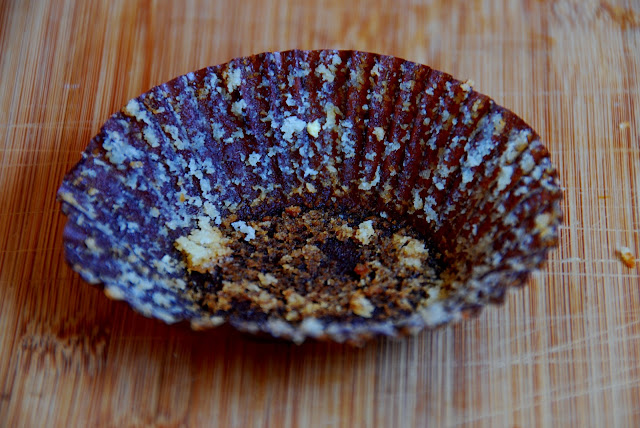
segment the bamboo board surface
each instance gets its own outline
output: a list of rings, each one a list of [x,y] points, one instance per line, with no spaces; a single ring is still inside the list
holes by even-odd
[[[640,1],[394,1],[233,1],[187,2],[114,0],[102,2],[5,0],[0,6],[0,426],[344,426],[640,426],[640,268],[627,268],[618,260],[615,250],[623,245],[640,255]],[[559,170],[565,196],[560,245],[543,271],[534,274],[525,288],[511,291],[505,306],[488,308],[476,319],[400,341],[380,340],[360,349],[335,344],[308,343],[301,346],[250,339],[224,327],[205,334],[147,319],[82,282],[63,261],[61,236],[64,220],[54,196],[63,176],[104,121],[131,98],[175,76],[237,57],[270,50],[329,48],[366,50],[403,57],[476,82],[475,88],[519,114],[542,135]]]

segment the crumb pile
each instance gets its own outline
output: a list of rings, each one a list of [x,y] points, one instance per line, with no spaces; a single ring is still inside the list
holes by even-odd
[[[187,236],[177,239],[176,246],[188,260],[188,269],[194,272],[191,290],[193,298],[216,315],[242,317],[248,314],[263,321],[274,316],[295,322],[310,317],[325,321],[332,320],[353,321],[358,318],[398,319],[441,298],[441,282],[437,258],[427,243],[412,227],[400,222],[361,212],[342,211],[335,209],[303,209],[299,206],[290,206],[278,214],[265,216],[255,221],[238,221],[233,216],[217,227],[204,222]]]

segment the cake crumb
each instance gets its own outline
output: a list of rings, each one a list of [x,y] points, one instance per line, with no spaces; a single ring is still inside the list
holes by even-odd
[[[375,308],[369,300],[358,290],[351,298],[349,304],[351,309],[355,314],[365,318],[370,318],[372,315]]]
[[[120,300],[124,300],[125,296],[125,294],[123,290],[115,286],[106,286],[104,289],[104,293],[109,299],[118,301]]]
[[[375,231],[373,227],[373,220],[368,220],[359,224],[359,226],[355,236],[357,240],[359,240],[362,244],[367,245],[370,243],[371,239],[374,235]]]
[[[468,79],[461,85],[461,89],[466,92],[469,92],[475,84],[475,83],[472,79]]]
[[[242,221],[237,221],[231,224],[231,225],[235,230],[245,234],[245,241],[250,241],[256,237],[256,233],[255,229],[247,224],[246,222]]]
[[[307,182],[306,184],[306,188],[309,193],[316,193],[317,190],[313,184]]]
[[[630,128],[630,123],[628,121],[624,121],[619,124],[619,129],[621,130],[625,130]]]
[[[622,246],[623,247],[619,247],[616,251],[620,258],[623,263],[630,269],[635,268],[636,265],[635,258],[630,248]]]
[[[249,155],[247,161],[250,166],[257,166],[257,165],[261,158],[261,155],[257,153],[254,152]]]
[[[319,120],[314,120],[314,121],[307,124],[307,131],[312,137],[316,138],[320,135],[319,134],[321,128]]]
[[[421,269],[423,265],[423,261],[427,260],[429,256],[429,252],[425,247],[424,243],[414,238],[397,234],[393,234],[393,243],[399,250],[399,261],[401,265],[408,268]]]
[[[361,277],[363,277],[367,275],[370,271],[370,268],[365,264],[359,263],[355,266],[354,271],[355,273]]]
[[[354,236],[354,229],[349,226],[345,224],[335,228],[336,238],[341,241],[344,241]]]
[[[376,137],[378,141],[380,141],[384,140],[385,136],[385,130],[381,127],[375,127],[373,131],[373,133]]]
[[[281,126],[281,130],[283,134],[282,138],[291,143],[294,142],[294,134],[296,135],[303,130],[307,128],[307,124],[302,120],[295,116],[290,116],[285,118]]]
[[[258,273],[258,278],[261,285],[265,286],[274,285],[278,283],[278,279],[273,275],[269,273],[264,274],[262,273]]]
[[[286,300],[287,304],[293,308],[300,308],[304,306],[306,302],[306,299],[292,289],[288,289],[282,292]]]
[[[293,217],[297,217],[301,212],[301,207],[299,206],[294,206],[296,205],[292,206],[289,206],[285,208],[285,212],[290,216]]]
[[[101,247],[98,244],[95,238],[91,237],[87,237],[85,240],[85,244],[88,249],[94,254],[101,254],[103,251]]]
[[[187,236],[179,237],[174,244],[177,249],[183,253],[187,261],[187,265],[190,270],[202,273],[211,272],[226,258],[231,255],[232,251],[228,246],[230,242],[217,227],[213,227],[206,222],[200,222],[200,228],[194,230]]]

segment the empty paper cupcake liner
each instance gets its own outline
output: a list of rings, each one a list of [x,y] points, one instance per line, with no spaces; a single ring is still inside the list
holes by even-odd
[[[557,241],[561,195],[555,170],[537,134],[517,116],[448,74],[402,59],[362,52],[325,50],[263,53],[183,75],[131,100],[107,121],[64,180],[58,195],[68,219],[64,235],[67,262],[88,282],[102,285],[108,297],[127,301],[138,312],[171,323],[187,319],[198,330],[228,322],[242,330],[300,341],[308,337],[358,343],[375,335],[396,336],[446,324],[472,314],[490,302],[502,302],[507,287],[524,283],[531,270],[540,267]]]

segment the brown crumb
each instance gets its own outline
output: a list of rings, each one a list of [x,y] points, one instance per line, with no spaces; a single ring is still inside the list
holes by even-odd
[[[630,123],[626,121],[619,123],[619,129],[621,130],[625,130],[630,128]]]
[[[620,258],[623,263],[630,269],[635,268],[636,263],[635,261],[635,257],[632,252],[630,248],[626,247],[619,247],[616,251]]]
[[[369,267],[365,264],[362,264],[360,263],[355,266],[354,271],[357,274],[361,277],[363,277],[367,275],[370,271]]]
[[[296,217],[300,214],[301,210],[301,207],[299,206],[289,206],[285,208],[285,212],[290,216],[292,217]]]
[[[297,322],[305,318],[351,320],[357,318],[396,319],[417,308],[427,305],[440,295],[442,284],[437,261],[427,249],[429,244],[417,231],[401,221],[392,221],[360,210],[352,211],[328,207],[316,209],[289,206],[279,214],[270,215],[269,220],[238,220],[255,231],[255,238],[247,242],[242,231],[225,221],[217,228],[205,223],[186,237],[181,237],[176,245],[184,254],[191,269],[201,273],[193,277],[190,292],[215,316],[242,316],[248,319],[278,318],[291,322]],[[190,244],[199,245],[190,252]],[[196,261],[199,269],[193,269]]]
[[[366,318],[370,318],[372,315],[375,308],[369,300],[358,290],[351,298],[349,302],[350,308],[356,315]]]

